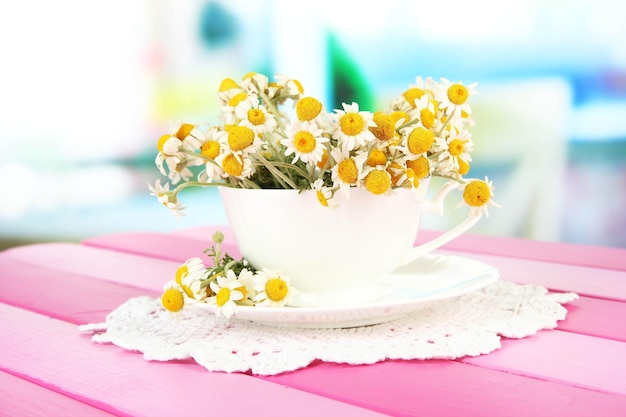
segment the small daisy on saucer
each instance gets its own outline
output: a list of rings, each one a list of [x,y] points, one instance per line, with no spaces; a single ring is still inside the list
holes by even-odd
[[[257,306],[266,307],[279,307],[290,304],[297,290],[289,284],[289,278],[281,273],[280,271],[267,268],[263,268],[257,272],[254,277],[254,285],[257,293],[254,299]]]

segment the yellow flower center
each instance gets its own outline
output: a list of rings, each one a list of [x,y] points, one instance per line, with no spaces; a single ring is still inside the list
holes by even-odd
[[[320,114],[322,107],[322,103],[315,98],[311,97],[306,97],[299,100],[296,105],[296,113],[299,120],[304,121],[311,121]]]
[[[220,146],[219,142],[214,140],[209,140],[202,145],[201,150],[201,155],[204,155],[203,156],[211,159],[215,159],[218,155],[219,154]]]
[[[194,126],[190,124],[182,124],[181,126],[176,133],[175,136],[182,141],[183,140],[187,137],[194,128]]]
[[[410,151],[414,154],[420,154],[428,151],[434,142],[434,134],[433,132],[422,127],[418,127],[413,129],[409,135],[407,144]]]
[[[358,177],[358,172],[355,161],[351,158],[348,158],[341,161],[338,165],[338,170],[337,172],[339,177],[344,183],[351,184],[356,184]]]
[[[415,175],[415,171],[411,168],[407,168],[406,172],[408,181],[412,183],[414,188],[418,188],[420,184],[419,178]]]
[[[367,165],[373,167],[374,167],[378,165],[383,165],[387,162],[387,158],[386,153],[378,149],[374,148],[375,149],[372,149],[368,157],[367,161]]]
[[[395,123],[391,116],[381,112],[376,112],[373,117],[373,121],[376,123],[376,126],[369,127],[369,129],[374,135],[374,136],[380,140],[385,141],[392,139],[394,137],[395,129]]]
[[[295,134],[294,139],[294,148],[301,153],[310,153],[315,149],[316,143],[315,137],[311,133],[307,131],[300,131]]]
[[[321,190],[317,190],[316,193],[317,198],[321,205],[327,207],[329,206],[328,202],[324,194]]]
[[[233,151],[239,151],[243,150],[252,144],[254,140],[255,136],[253,130],[245,126],[232,126],[228,132],[228,143],[230,147]]]
[[[356,113],[347,113],[340,118],[340,127],[343,132],[349,136],[353,136],[358,134],[362,132],[365,126],[365,122],[363,118],[360,114]]]
[[[220,289],[216,295],[216,305],[220,307],[221,307],[227,303],[230,299],[230,290],[228,287],[224,287]]]
[[[178,290],[174,288],[170,288],[165,291],[161,297],[161,301],[164,308],[172,312],[176,312],[182,309],[184,304],[184,299],[182,293]]]
[[[243,164],[236,158],[234,154],[230,153],[230,154],[226,155],[222,161],[222,167],[227,174],[236,177],[240,176],[243,172]]]
[[[249,72],[247,73],[243,76],[244,81],[245,80],[253,77],[258,73],[256,72]]]
[[[247,296],[247,291],[245,287],[246,286],[240,286],[242,287],[238,287],[234,290],[241,292],[243,295],[242,300],[246,298]]]
[[[227,91],[233,88],[238,88],[239,86],[238,85],[233,79],[229,78],[224,78],[226,79],[223,79],[219,87],[219,92],[222,92]]]
[[[233,107],[237,106],[239,103],[247,98],[247,94],[244,92],[240,92],[242,93],[237,94],[231,98],[228,102],[228,106]]]
[[[183,285],[181,285],[182,288],[186,295],[190,298],[195,299],[194,295],[192,291],[189,286]]]
[[[316,164],[318,168],[323,169],[324,169],[327,163],[329,158],[328,151],[325,149],[324,149],[321,160]]]
[[[162,136],[161,136],[158,141],[157,144],[157,148],[159,152],[163,152],[164,145],[171,136],[167,134],[166,134]]]
[[[466,87],[460,84],[453,84],[448,88],[447,93],[448,97],[453,104],[458,105],[465,103],[469,95],[469,93]]]
[[[299,80],[293,79],[292,81],[296,86],[298,90],[301,95],[304,94],[304,89],[302,85]]]
[[[433,113],[429,109],[425,108],[420,111],[420,119],[423,125],[428,129],[429,129],[434,126],[435,117]]]
[[[288,287],[286,282],[279,278],[273,278],[268,280],[265,286],[265,290],[267,297],[271,300],[275,302],[283,300],[287,295],[288,291]]]
[[[402,119],[402,123],[407,123],[405,122],[409,121],[409,117],[407,113],[403,111],[393,111],[390,116],[393,122],[395,128],[395,125],[398,121]]]
[[[404,97],[410,105],[414,108],[416,107],[415,102],[417,100],[418,100],[423,96],[424,92],[421,88],[414,87],[405,91],[403,94]]]
[[[248,112],[248,120],[254,125],[262,125],[265,121],[266,120],[265,115],[263,111],[259,109],[250,109]]]
[[[180,285],[182,284],[182,280],[188,273],[188,268],[186,265],[182,265],[182,266],[178,268],[175,274],[175,282]]]
[[[385,193],[389,189],[391,185],[391,177],[387,172],[379,170],[373,170],[366,176],[364,181],[366,189],[372,193],[377,195]]]
[[[464,175],[466,175],[469,171],[470,167],[469,163],[462,158],[461,157],[457,157],[457,159],[459,166],[459,171],[458,169],[459,174]]]
[[[408,168],[412,169],[414,176],[418,179],[427,177],[430,173],[430,162],[427,157],[422,156],[414,160],[407,161],[406,164]]]
[[[491,191],[487,183],[481,180],[475,180],[466,185],[463,194],[464,201],[469,205],[474,207],[478,207],[487,204],[491,197]]]
[[[449,153],[453,156],[459,156],[463,153],[464,149],[464,141],[463,141],[459,139],[453,139],[448,145],[448,149]]]

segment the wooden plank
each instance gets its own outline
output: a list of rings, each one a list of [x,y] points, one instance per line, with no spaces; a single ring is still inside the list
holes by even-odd
[[[395,416],[417,416],[426,415],[432,417],[467,416],[499,417],[503,416],[584,417],[599,415],[606,417],[623,417],[626,409],[626,396],[603,393],[537,379],[522,377],[504,372],[495,372],[491,370],[454,361],[389,361],[366,366],[354,366],[319,363],[306,369],[263,378],[319,395],[328,396]]]
[[[162,363],[145,361],[141,356],[110,345],[93,345],[88,336],[78,333],[76,326],[14,307],[0,304],[0,334],[12,336],[3,338],[3,347],[0,351],[0,369],[16,375],[26,375],[41,386],[72,398],[79,398],[87,405],[107,411],[112,410],[122,415],[171,416],[173,411],[180,416],[231,415],[238,413],[253,413],[257,415],[294,416],[344,415],[349,416],[372,416],[380,414],[358,407],[293,389],[243,374],[210,373],[193,363],[186,362]]]
[[[119,304],[107,304],[110,310],[123,302],[123,294],[128,294],[128,298],[142,293],[155,296],[160,294],[162,287],[171,277],[180,262],[162,260],[105,249],[72,244],[45,244],[15,248],[0,254],[0,270],[6,269],[14,276],[13,280],[0,282],[0,300],[17,306],[16,300],[26,301],[36,299],[37,303],[31,307],[44,314],[54,314],[58,311],[65,311],[64,316],[52,316],[69,320],[77,320],[66,314],[72,313],[63,297],[63,286],[58,284],[62,282],[74,292],[78,289],[90,299],[94,292],[115,291],[112,287],[82,279],[74,280],[70,278],[86,275],[102,280],[114,282],[143,289],[143,292],[119,290],[121,294],[111,300]],[[569,312],[567,320],[559,324],[559,328],[569,331],[623,341],[626,337],[626,320],[607,320],[606,317],[626,317],[626,303],[582,296],[579,300],[567,305]],[[523,283],[542,283],[553,278],[544,273],[540,265],[534,264],[532,273],[520,272],[525,267],[516,263],[521,262],[527,263],[532,261],[512,260],[513,266],[498,257],[494,262],[500,262],[500,268],[503,278]],[[57,298],[49,298],[53,305],[48,307],[28,287],[19,283],[30,282],[49,294],[58,294]],[[584,285],[589,276],[571,271],[572,285]],[[607,274],[613,276],[621,272],[602,270],[598,275]],[[86,305],[71,311],[91,312]],[[37,265],[45,269],[29,268],[25,265]],[[110,298],[99,297],[97,302],[101,303]],[[178,242],[180,247],[185,247],[185,240]],[[104,316],[105,310],[99,309],[99,316]],[[560,265],[564,268],[576,268],[568,265]],[[59,305],[55,304],[54,300],[61,300]],[[83,316],[84,321],[89,316]],[[23,272],[26,276],[21,278]]]
[[[473,364],[486,368],[538,378],[609,393],[615,393],[626,396],[626,360],[626,343],[567,332],[553,330],[540,332],[533,336],[518,340],[502,340],[502,348],[488,355],[460,359],[464,363]]]
[[[118,283],[131,287],[154,290],[161,287],[175,276],[175,272],[181,264],[180,262],[154,258],[147,260],[145,257],[113,250],[105,250],[72,243],[46,243],[12,248],[0,254],[0,259],[6,258],[23,264],[38,265],[50,269]],[[200,253],[203,258],[209,263],[209,258]]]
[[[584,245],[558,242],[548,242],[510,237],[490,236],[466,233],[445,245],[442,249],[470,253],[479,253],[512,258],[527,259],[573,265],[586,266],[594,268],[610,269],[626,271],[626,248],[620,248]],[[170,233],[174,235],[209,241],[212,234],[216,229],[222,231],[230,242],[235,242],[228,225],[216,225],[177,230]],[[441,235],[442,231],[426,230],[421,230],[415,243],[420,243],[431,240]]]
[[[567,318],[558,324],[558,328],[563,331],[573,332],[598,337],[606,338],[623,342],[626,342],[626,320],[620,319],[626,317],[626,303],[622,302],[581,296],[579,299],[567,304],[568,313]]]
[[[27,264],[14,260],[2,253],[0,257],[0,271],[2,271],[0,282],[0,302],[19,307],[76,324],[92,322],[102,322],[109,312],[130,298],[141,295],[159,296],[160,291],[135,288],[104,280],[98,280],[62,270],[57,270],[37,265]],[[124,265],[118,264],[119,269],[123,269]]]
[[[566,292],[570,291],[589,296],[622,301],[626,301],[626,272],[609,269],[597,269],[589,267],[503,257],[483,254],[448,251],[440,251],[440,253],[463,256],[486,263],[498,269],[503,279],[517,283],[542,285],[552,290]]]
[[[98,409],[66,396],[45,388],[13,375],[0,371],[0,416],[5,417],[63,417],[70,416],[93,417],[109,417],[121,414],[115,414]]]
[[[109,235],[99,236],[84,240],[82,244],[86,246],[109,249],[127,253],[148,256],[153,258],[170,260],[182,262],[192,257],[197,257],[202,256],[204,250],[212,245],[210,236],[207,240],[192,239],[180,236],[146,232],[140,233],[122,233]],[[239,253],[233,243],[228,244],[229,252],[234,256],[239,256]]]

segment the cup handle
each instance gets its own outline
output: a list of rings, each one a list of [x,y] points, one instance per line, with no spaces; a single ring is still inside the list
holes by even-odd
[[[455,227],[447,232],[428,242],[412,248],[400,262],[399,267],[410,263],[414,261],[419,257],[434,250],[456,238],[467,231],[475,225],[483,214],[478,211],[470,211],[467,218]],[[421,204],[422,213],[432,213],[442,215],[444,211],[443,202],[448,193],[458,187],[458,184],[454,182],[449,182],[438,192],[432,200],[424,200]]]

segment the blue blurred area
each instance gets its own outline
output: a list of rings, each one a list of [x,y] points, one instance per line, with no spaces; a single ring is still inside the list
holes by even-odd
[[[320,0],[311,4],[285,1],[140,0],[130,3],[117,0],[96,4],[76,0],[0,2],[0,55],[10,60],[0,67],[0,239],[2,246],[43,240],[77,240],[99,234],[139,230],[162,231],[226,222],[217,191],[188,190],[182,194],[188,216],[177,220],[148,194],[146,183],[160,177],[154,163],[156,141],[176,119],[191,122],[214,122],[218,107],[215,92],[224,77],[238,78],[251,71],[288,74],[302,81],[306,94],[318,97],[331,109],[353,99],[370,111],[384,106],[419,76],[478,82],[478,95],[473,97],[475,150],[471,176],[489,176],[496,185],[496,201],[503,205],[474,230],[478,233],[626,248],[626,30],[621,20],[626,14],[626,3],[608,0],[447,1],[445,7],[435,2],[389,0],[385,3]],[[424,228],[446,229],[464,215],[452,201],[446,217],[425,220]]]

